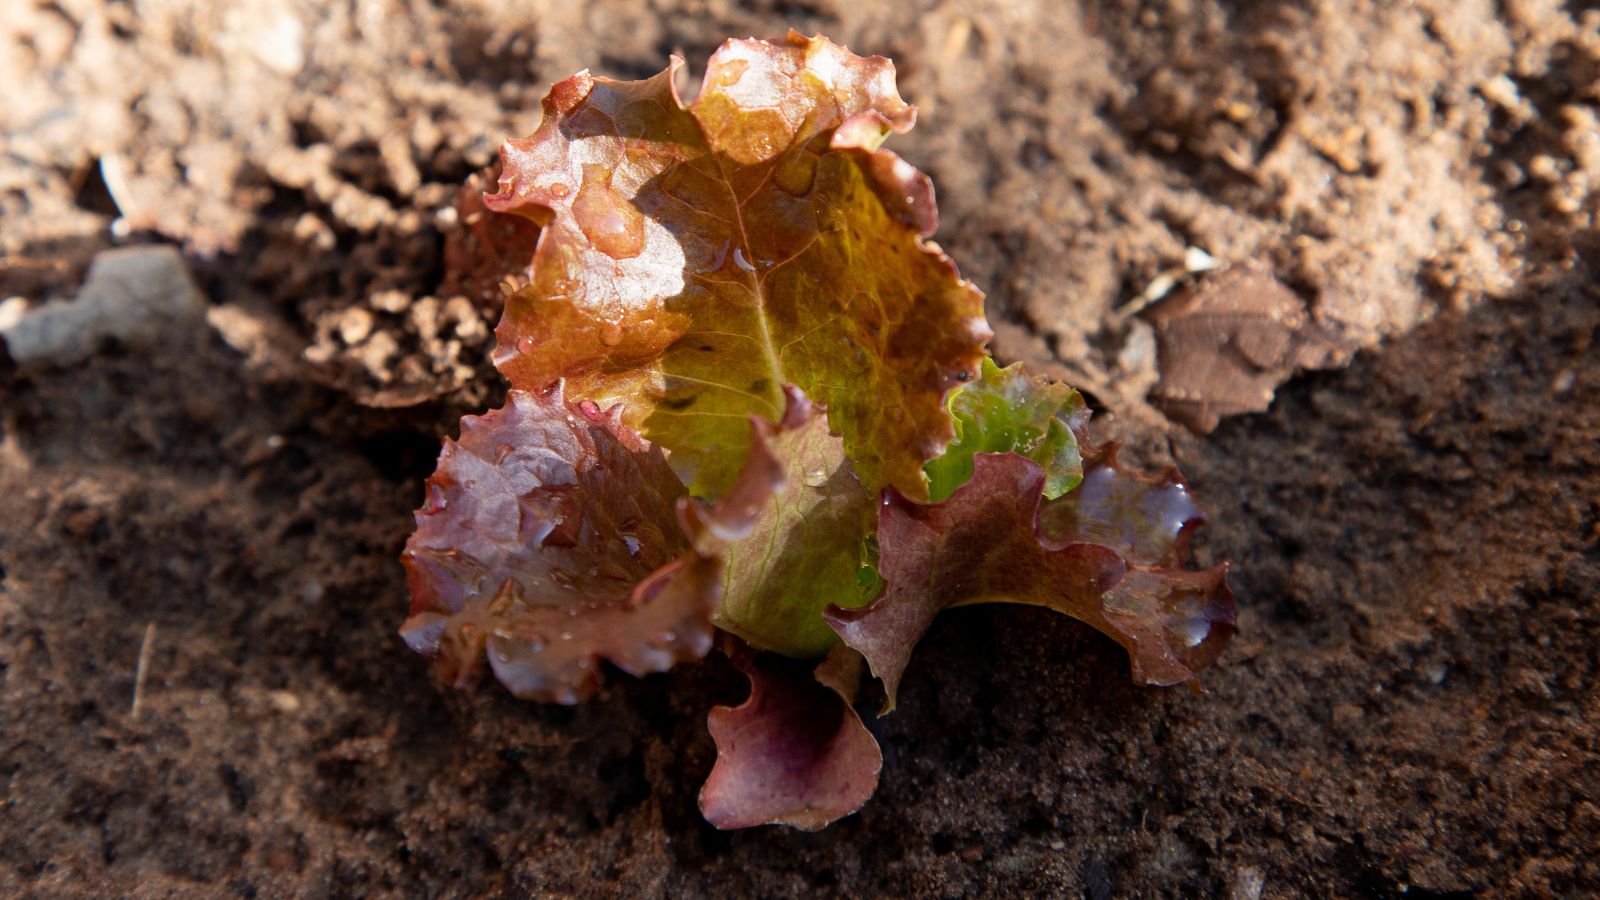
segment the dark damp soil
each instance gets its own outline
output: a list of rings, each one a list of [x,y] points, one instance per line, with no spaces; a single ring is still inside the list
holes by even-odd
[[[179,243],[211,310],[153,347],[109,346],[70,369],[0,370],[0,887],[7,896],[813,896],[1579,896],[1600,884],[1600,243],[1600,11],[1585,3],[1016,2],[928,3],[544,2],[129,4],[77,0],[26,8],[0,27],[8,108],[0,111],[0,300],[25,305],[74,292],[93,253],[117,243]],[[740,681],[719,658],[641,681],[622,677],[582,708],[530,706],[489,685],[465,694],[440,688],[395,637],[406,594],[397,558],[440,438],[501,391],[485,361],[494,310],[437,297],[449,198],[506,136],[530,130],[545,86],[583,67],[624,78],[653,74],[675,50],[697,66],[725,36],[778,36],[789,25],[894,58],[922,122],[893,146],[936,179],[944,217],[938,239],[989,296],[998,355],[1042,365],[1090,393],[1103,425],[1147,459],[1176,458],[1213,516],[1196,545],[1202,562],[1232,560],[1242,631],[1198,693],[1133,687],[1122,651],[1085,627],[1034,609],[987,607],[946,614],[917,653],[894,715],[871,723],[886,753],[882,789],[861,813],[821,833],[712,831],[694,807],[713,755],[704,712],[740,696]],[[1144,402],[1155,375],[1147,323],[1117,312],[1191,249],[1269,267],[1361,351],[1347,368],[1291,379],[1268,410],[1194,437]],[[137,718],[131,707],[143,647],[148,649]]]

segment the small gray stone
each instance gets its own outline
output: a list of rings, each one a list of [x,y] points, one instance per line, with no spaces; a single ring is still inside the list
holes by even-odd
[[[205,309],[205,301],[193,282],[178,251],[170,246],[149,245],[108,250],[95,256],[82,287],[73,301],[55,300],[26,312],[0,330],[12,358],[24,369],[49,365],[64,366],[82,361],[94,353],[103,340],[115,339],[131,346],[146,346],[178,322],[198,319]]]

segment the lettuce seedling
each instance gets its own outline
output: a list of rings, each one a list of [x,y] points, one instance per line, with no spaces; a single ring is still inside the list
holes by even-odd
[[[494,360],[513,388],[505,408],[463,421],[460,439],[446,443],[404,555],[413,604],[401,634],[453,684],[468,685],[486,665],[518,697],[575,704],[599,690],[603,663],[642,676],[722,648],[752,683],[748,701],[709,713],[718,758],[700,798],[705,818],[723,829],[773,823],[814,830],[858,809],[875,791],[882,755],[853,707],[864,663],[883,684],[889,712],[915,645],[942,609],[991,601],[1042,605],[1086,622],[1128,648],[1136,681],[1164,685],[1190,681],[1222,652],[1236,619],[1223,567],[1190,571],[1186,537],[1202,517],[1176,472],[1147,479],[1086,442],[1087,409],[1076,391],[989,360],[982,296],[929,238],[938,224],[930,180],[880,144],[914,123],[888,61],[792,33],[783,42],[728,41],[711,57],[698,98],[686,104],[675,89],[681,59],[647,81],[620,82],[581,73],[554,86],[535,134],[503,145],[499,181],[448,262],[461,284],[509,284]]]

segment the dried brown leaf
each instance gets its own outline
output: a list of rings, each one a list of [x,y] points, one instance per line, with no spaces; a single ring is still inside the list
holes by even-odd
[[[1224,417],[1268,409],[1277,386],[1299,369],[1333,368],[1348,362],[1352,349],[1329,330],[1315,321],[1297,295],[1265,269],[1255,266],[1238,266],[1178,292],[1148,314],[1158,343],[1160,380],[1151,393],[1151,400],[1169,416],[1197,432],[1210,432]]]

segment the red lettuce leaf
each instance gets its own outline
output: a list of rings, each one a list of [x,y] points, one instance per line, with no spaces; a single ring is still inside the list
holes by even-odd
[[[453,203],[455,222],[446,230],[443,255],[444,275],[440,290],[443,296],[464,295],[483,309],[501,308],[506,296],[525,287],[530,281],[530,269],[539,233],[538,225],[526,217],[493,212],[485,205],[483,187],[494,180],[493,169],[472,175],[458,191]]]
[[[435,658],[441,676],[460,687],[474,679],[486,659],[500,681],[519,697],[570,704],[590,697],[600,685],[599,661],[605,660],[634,675],[663,671],[680,661],[703,657],[712,644],[709,618],[719,596],[716,562],[695,556],[676,522],[676,505],[686,492],[660,452],[620,423],[618,410],[603,414],[591,403],[567,403],[561,382],[539,392],[512,391],[504,409],[463,420],[460,439],[445,445],[403,556],[412,596],[411,614],[401,632],[410,647]]]
[[[529,286],[507,300],[495,361],[516,388],[536,388],[565,376],[574,395],[625,408],[627,423],[664,448],[697,496],[718,496],[731,486],[749,449],[749,414],[777,422],[785,410],[784,384],[795,384],[823,406],[869,492],[891,483],[910,497],[927,496],[923,463],[941,452],[954,433],[943,399],[949,388],[973,376],[989,335],[980,295],[925,234],[936,225],[931,185],[923,174],[878,146],[889,134],[910,129],[915,111],[899,97],[888,60],[855,55],[829,41],[791,34],[783,42],[728,41],[711,57],[698,98],[686,105],[673,87],[682,60],[647,81],[619,82],[582,73],[554,86],[535,134],[503,145],[500,191],[484,199],[489,209],[526,216],[542,226]]]
[[[900,680],[914,647],[941,609],[978,603],[1009,602],[1045,606],[1084,621],[1121,643],[1130,652],[1135,679],[1150,684],[1171,684],[1189,680],[1218,656],[1234,630],[1235,609],[1220,566],[1202,573],[1148,566],[1136,561],[1147,558],[1149,547],[1136,543],[1124,548],[1078,540],[1056,541],[1040,529],[1039,517],[1046,474],[1040,464],[1014,453],[975,455],[973,478],[940,504],[919,504],[889,490],[879,511],[880,570],[887,586],[882,597],[860,610],[829,609],[827,619],[846,644],[860,651],[887,689],[886,712],[893,708]],[[1079,506],[1074,522],[1088,523],[1096,513],[1121,512],[1122,504]]]
[[[1042,505],[1039,518],[1041,531],[1054,543],[1089,542],[1111,546],[1133,564],[1175,566],[1186,561],[1188,535],[1206,519],[1176,469],[1170,468],[1154,478],[1119,465],[1117,444],[1111,443],[1091,455],[1085,467],[1080,485],[1074,490]]]
[[[743,649],[733,651],[733,661],[750,680],[751,694],[741,706],[713,708],[707,724],[717,747],[717,760],[699,797],[703,816],[716,827],[728,829],[775,823],[813,831],[859,809],[875,792],[882,761],[880,748],[851,705],[861,657],[842,645],[813,671],[795,662]]]

